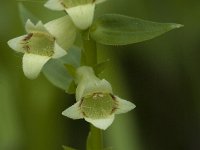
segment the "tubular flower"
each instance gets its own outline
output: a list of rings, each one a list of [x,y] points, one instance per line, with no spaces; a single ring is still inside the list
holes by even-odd
[[[102,79],[102,80],[95,76],[93,69],[90,67],[83,66],[79,68],[78,68],[76,72],[76,81],[78,85],[76,91],[76,103],[67,109],[62,113],[63,115],[73,119],[80,119],[84,118],[87,122],[89,122],[95,126],[96,127],[104,130],[108,128],[112,123],[114,119],[115,114],[125,113],[135,108],[134,104],[128,101],[124,100],[113,94],[112,89],[112,88],[109,82],[104,79]]]
[[[45,3],[45,7],[46,7],[53,10],[65,10],[71,18],[76,26],[80,29],[83,30],[87,29],[92,23],[94,15],[95,5],[104,1],[106,0],[50,0]]]
[[[27,32],[27,34],[10,40],[8,41],[8,45],[14,50],[18,52],[24,53],[23,58],[23,69],[25,76],[29,78],[30,79],[35,79],[39,74],[42,69],[42,68],[47,61],[52,58],[59,58],[67,54],[67,53],[64,49],[70,48],[75,39],[76,32],[72,22],[70,24],[70,19],[66,16],[52,21],[44,25],[40,20],[35,26],[29,19],[26,23],[25,28]],[[66,40],[66,37],[68,41],[64,41]]]

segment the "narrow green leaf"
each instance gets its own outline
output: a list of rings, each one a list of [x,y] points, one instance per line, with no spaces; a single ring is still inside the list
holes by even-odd
[[[63,149],[66,150],[77,150],[75,149],[67,146],[63,146]]]
[[[95,21],[90,30],[90,34],[91,36],[96,42],[107,45],[124,45],[141,42],[147,40],[149,40],[165,33],[173,29],[179,28],[183,26],[183,25],[172,23],[158,23],[150,21],[148,21],[136,18],[133,18],[121,15],[113,14],[108,14],[102,16]]]
[[[94,70],[96,75],[97,75],[103,72],[108,64],[110,60],[109,59],[104,61],[100,63],[99,63],[93,67]]]
[[[76,47],[73,48],[69,50],[67,55],[59,59],[53,59],[47,62],[49,63],[45,64],[44,69],[43,67],[43,72],[47,79],[54,85],[59,88],[64,90],[68,89],[72,81],[72,77],[70,75],[67,71],[65,65],[66,64],[70,64],[76,67],[78,67],[80,64],[80,49]]]
[[[36,23],[38,21],[37,17],[36,17],[25,7],[23,3],[19,2],[18,5],[19,12],[21,20],[24,26],[26,22],[29,18],[32,22]]]

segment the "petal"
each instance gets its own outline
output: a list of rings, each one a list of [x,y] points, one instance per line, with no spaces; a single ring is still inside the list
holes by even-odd
[[[103,130],[107,129],[112,123],[114,120],[114,115],[111,115],[110,117],[103,119],[97,119],[85,118],[86,121],[89,122],[94,125],[94,126]]]
[[[96,0],[95,3],[98,4],[106,1],[107,0]]]
[[[45,27],[48,31],[50,33],[54,36],[57,42],[62,48],[66,49],[70,48],[73,44],[75,40],[76,36],[76,28],[73,23],[69,16],[66,16],[59,18],[49,22],[45,24]]]
[[[44,5],[46,7],[52,10],[58,10],[56,11],[64,10],[64,6],[62,5],[60,0],[51,0],[47,1]]]
[[[35,79],[39,74],[41,70],[44,65],[50,58],[51,57],[46,56],[42,56],[33,54],[29,54],[25,53],[23,57],[23,70],[26,77],[30,79]]]
[[[115,112],[115,114],[125,113],[129,111],[130,111],[136,107],[134,104],[128,101],[122,99],[116,96],[115,95],[116,99],[117,103],[118,101],[118,107]]]
[[[49,33],[47,29],[45,28],[44,24],[40,21],[36,24],[35,28],[36,26],[36,31],[45,32]]]
[[[103,79],[102,80],[98,79],[100,80],[88,80],[85,84],[84,82],[85,86],[85,89],[82,96],[84,97],[86,95],[99,92],[104,93],[112,93],[112,88],[110,84],[107,80]]]
[[[77,88],[76,89],[76,101],[80,101],[82,98],[85,87],[85,85],[83,84],[78,84]]]
[[[80,107],[80,102],[81,101],[75,103],[75,104],[68,108],[64,111],[62,112],[62,116],[63,115],[72,119],[82,119],[83,117],[82,113],[81,113],[80,109],[79,105]]]
[[[80,99],[86,95],[90,95],[89,94],[101,92],[102,93],[112,93],[112,88],[109,82],[105,80],[106,79],[101,80],[97,78],[96,79],[88,78],[84,80],[78,84],[76,91],[76,99],[77,101],[82,100]]]
[[[53,58],[58,58],[62,57],[68,53],[63,49],[55,42],[54,49],[54,53],[52,57]]]
[[[88,3],[90,4],[80,5],[78,6],[65,9],[66,10],[68,14],[71,18],[76,26],[80,29],[84,30],[91,26],[93,20],[94,14],[95,4],[93,3]]]
[[[32,23],[30,19],[28,19],[26,23],[25,28],[28,33],[35,32],[44,32],[48,33],[47,29],[46,29],[41,21],[40,21],[35,25]]]
[[[10,40],[6,43],[10,46],[9,47],[18,52],[20,52],[24,53],[23,44],[22,43],[23,39],[28,35],[24,35]]]
[[[90,67],[84,66],[80,66],[76,71],[76,81],[78,85],[76,91],[76,100],[78,101],[83,97],[86,95],[98,92],[107,93],[112,93],[112,88],[109,82],[104,79],[102,79],[102,80],[95,76],[95,74],[92,68]]]
[[[88,66],[82,66],[78,68],[77,68],[76,72],[77,76],[77,82],[79,82],[83,79],[87,77],[92,78],[97,78],[95,75],[93,68]]]
[[[35,25],[30,21],[32,20],[28,19],[25,25],[25,28],[28,33],[33,32],[31,31],[35,30]]]

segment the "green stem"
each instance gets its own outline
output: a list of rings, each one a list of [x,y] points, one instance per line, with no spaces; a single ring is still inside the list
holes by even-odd
[[[82,34],[83,46],[84,50],[82,54],[82,60],[85,60],[81,63],[84,65],[90,66],[92,67],[96,65],[97,63],[97,51],[96,42],[89,37],[88,31],[87,31]],[[103,150],[103,145],[102,132],[101,130],[97,128],[92,125],[90,126],[90,130],[87,141],[87,150]]]
[[[103,145],[102,132],[101,130],[97,128],[92,125],[91,124],[90,132],[88,136],[87,143],[87,150],[103,150]]]
[[[82,54],[83,56],[84,54],[84,63],[82,64],[89,66],[93,66],[97,64],[97,51],[96,42],[89,37],[87,33],[83,33],[82,38],[83,40],[83,44],[84,50]]]

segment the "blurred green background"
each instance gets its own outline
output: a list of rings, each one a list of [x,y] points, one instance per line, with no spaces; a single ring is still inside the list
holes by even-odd
[[[115,122],[109,129],[104,132],[105,141],[105,145],[111,146],[116,150],[200,150],[200,45],[200,0],[124,0],[109,0],[108,2],[98,5],[96,12],[96,16],[105,13],[117,13],[159,22],[172,22],[184,24],[184,28],[172,31],[155,39],[141,43],[120,47],[110,47],[98,45],[99,61],[109,58],[111,58],[111,63],[102,76],[109,80],[113,85],[114,92],[120,96],[131,101],[137,105],[136,109],[124,115],[117,116]],[[84,150],[85,142],[89,129],[87,123],[82,120],[73,121],[60,115],[63,110],[73,104],[75,100],[73,95],[68,95],[52,85],[47,81],[43,75],[32,81],[24,77],[22,70],[21,59],[21,55],[14,52],[7,45],[7,41],[12,38],[24,34],[24,28],[19,14],[18,1],[13,0],[1,1],[0,2],[0,116],[0,150],[62,150],[61,145],[67,145],[72,146],[80,150]],[[39,1],[37,2],[23,2],[24,5],[37,17],[45,22],[57,17],[60,13],[50,11],[43,7],[43,2]]]

